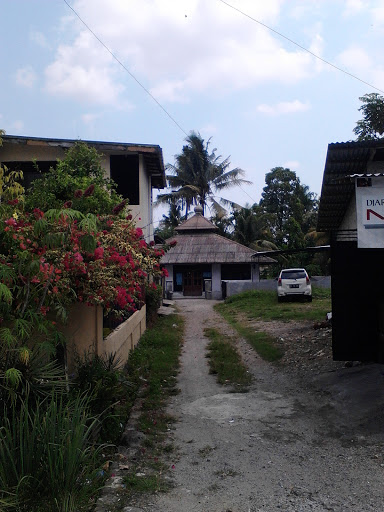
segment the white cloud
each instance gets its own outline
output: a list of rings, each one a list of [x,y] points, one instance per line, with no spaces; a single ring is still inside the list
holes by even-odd
[[[320,13],[324,3],[324,0],[300,0],[302,1],[290,2],[289,7],[291,7],[290,16],[298,20],[310,15],[312,20],[313,19],[317,18],[319,11]]]
[[[83,31],[77,38],[73,46],[63,45],[58,48],[55,62],[48,66],[45,71],[46,83],[46,90],[53,95],[73,97],[83,103],[107,105],[122,108],[126,107],[120,101],[119,97],[124,88],[121,84],[114,81],[114,76],[116,69],[111,66],[111,57],[100,48],[95,47],[92,34]]]
[[[296,170],[296,169],[300,168],[300,162],[295,160],[291,160],[293,161],[288,161],[283,164],[284,167],[292,170]]]
[[[347,71],[355,73],[365,74],[370,72],[373,65],[373,62],[370,55],[362,48],[355,45],[347,47],[342,53],[340,53],[337,59],[346,69]]]
[[[310,109],[310,103],[304,103],[298,100],[295,100],[290,102],[280,102],[274,105],[261,104],[257,106],[257,111],[268,115],[275,116],[294,113],[299,112],[304,112]]]
[[[82,114],[81,118],[84,124],[91,126],[94,126],[95,121],[101,117],[101,115],[100,114],[96,114],[88,113],[83,115]]]
[[[48,40],[47,40],[45,35],[41,32],[36,31],[32,31],[30,34],[30,37],[31,41],[35,43],[42,48],[49,48],[50,44],[49,46]]]
[[[103,0],[77,0],[73,7],[98,36],[117,56],[134,75],[159,101],[188,102],[193,94],[203,92],[214,95],[250,88],[263,83],[277,83],[294,84],[316,72],[313,58],[303,51],[292,47],[285,48],[283,42],[261,26],[221,3],[202,0],[129,0],[112,0],[106,4]],[[79,30],[72,43],[63,45],[58,48],[55,60],[46,70],[47,91],[53,94],[71,96],[83,101],[115,106],[119,104],[123,91],[122,81],[130,83],[132,79],[107,52],[97,40],[77,21],[72,21],[71,29]],[[271,25],[277,22],[284,0],[270,0],[266,2],[255,2],[251,0],[233,0],[233,4],[256,19]],[[312,44],[319,43],[316,36]]]
[[[208,138],[217,133],[218,129],[217,125],[213,123],[208,123],[200,128],[199,132],[204,138],[208,137]]]
[[[26,67],[18,69],[16,73],[16,83],[21,86],[24,87],[28,88],[32,88],[35,83],[37,79],[37,76],[35,72],[31,66],[26,66]]]
[[[372,21],[374,25],[374,26],[381,25],[381,27],[384,23],[384,7],[381,1],[376,8],[375,6],[371,11],[372,17]]]
[[[365,81],[370,83],[375,86],[380,87],[384,80],[384,63],[378,59],[376,59],[376,56],[372,56],[362,48],[355,46],[348,47],[348,48],[338,56],[337,61],[345,70],[359,77]]]
[[[10,129],[16,133],[17,132],[23,132],[24,128],[24,122],[21,120],[16,120],[12,122],[10,126]]]
[[[343,16],[352,16],[357,14],[367,7],[365,6],[363,0],[346,0],[345,3],[345,7],[343,12]]]

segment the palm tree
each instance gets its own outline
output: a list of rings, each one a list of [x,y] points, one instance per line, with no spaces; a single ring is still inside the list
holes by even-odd
[[[236,168],[229,170],[230,164],[229,157],[223,160],[221,156],[217,156],[214,148],[211,152],[210,145],[211,138],[206,143],[201,135],[192,131],[186,139],[187,144],[183,146],[181,153],[175,156],[175,164],[166,164],[166,170],[170,172],[166,176],[171,192],[157,196],[157,203],[169,203],[170,197],[177,198],[187,217],[190,207],[194,204],[200,203],[204,212],[209,202],[216,214],[222,215],[226,212],[222,205],[239,207],[239,205],[221,197],[216,200],[214,194],[232,186],[252,183],[240,177],[245,174],[242,169]]]
[[[268,213],[260,206],[255,203],[253,206],[247,205],[239,210],[234,211],[233,215],[234,231],[234,240],[242,244],[255,249],[256,250],[271,250],[276,248],[272,242],[273,238],[271,230],[274,218],[273,214]],[[262,248],[257,248],[257,246],[261,244]],[[273,244],[271,246],[267,244]]]

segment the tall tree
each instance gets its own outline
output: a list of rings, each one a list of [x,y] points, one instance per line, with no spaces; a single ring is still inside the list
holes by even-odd
[[[302,185],[295,172],[283,167],[276,167],[266,174],[266,185],[263,189],[260,205],[265,211],[273,216],[271,228],[275,243],[280,246],[296,248],[303,247],[305,244],[304,236],[311,226],[316,220],[316,215],[318,202],[314,193],[310,192],[308,186]]]
[[[221,156],[216,156],[215,149],[211,150],[210,145],[211,138],[206,143],[201,135],[192,131],[186,139],[187,144],[183,146],[181,153],[175,156],[175,164],[167,164],[166,168],[168,172],[167,177],[168,184],[172,191],[165,194],[160,194],[157,199],[157,203],[168,202],[171,195],[176,198],[185,210],[185,214],[187,217],[191,205],[200,203],[204,212],[208,204],[212,205],[214,212],[220,214],[224,214],[225,210],[222,205],[236,204],[221,197],[216,200],[216,194],[235,185],[247,184],[251,183],[241,177],[246,173],[240,168],[229,169],[230,165],[229,157],[223,160]]]
[[[372,140],[383,138],[384,130],[384,97],[376,93],[371,93],[358,98],[363,103],[358,110],[363,113],[363,119],[358,121],[353,131],[357,136],[357,141]]]
[[[259,245],[267,241],[272,242],[272,238],[271,225],[274,219],[273,215],[266,213],[264,209],[255,203],[253,206],[247,206],[238,210],[235,210],[233,214],[234,230],[233,239],[247,246]],[[268,248],[264,248],[263,250],[268,250]]]
[[[163,217],[158,226],[155,230],[155,239],[157,239],[159,243],[164,243],[165,240],[173,236],[175,228],[181,223],[181,207],[178,203],[176,197],[170,196],[168,201],[169,207],[168,215],[163,214]]]

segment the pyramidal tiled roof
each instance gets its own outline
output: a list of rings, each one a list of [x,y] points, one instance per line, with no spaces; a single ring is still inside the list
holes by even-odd
[[[177,227],[176,226],[175,230],[179,235],[185,232],[189,232],[193,231],[198,232],[214,232],[218,230],[218,229],[214,224],[204,217],[202,213],[203,211],[202,207],[196,205],[195,210],[195,215],[185,221]]]
[[[195,208],[195,215],[176,228],[177,234],[166,242],[176,241],[178,243],[168,251],[161,259],[161,264],[206,264],[219,263],[223,264],[250,263],[254,261],[252,257],[255,253],[255,251],[239,243],[226,238],[216,233],[217,227],[202,215],[202,209]],[[267,256],[260,256],[258,263],[273,263],[276,261]]]

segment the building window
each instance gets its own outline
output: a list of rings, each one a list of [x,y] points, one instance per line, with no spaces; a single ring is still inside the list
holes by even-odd
[[[57,164],[57,161],[5,161],[1,164],[6,167],[11,171],[23,171],[23,179],[22,184],[25,189],[30,188],[33,181],[42,177],[43,174],[47,172],[51,168],[56,168]]]
[[[251,263],[247,264],[232,264],[234,265],[226,264],[221,265],[221,280],[251,280]]]
[[[110,177],[117,185],[117,192],[125,198],[129,200],[130,205],[140,205],[139,184],[139,155],[110,155]]]

